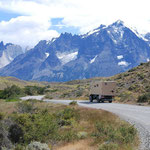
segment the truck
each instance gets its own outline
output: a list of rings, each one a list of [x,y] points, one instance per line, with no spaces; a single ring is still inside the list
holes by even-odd
[[[116,82],[112,81],[94,81],[91,83],[90,90],[90,94],[89,98],[90,102],[94,102],[93,101],[95,98],[97,101],[97,102],[101,103],[99,102],[109,101],[107,102],[112,103],[113,100],[115,96],[116,92]]]

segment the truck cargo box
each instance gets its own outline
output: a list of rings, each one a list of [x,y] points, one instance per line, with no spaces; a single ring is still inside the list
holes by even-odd
[[[102,101],[107,100],[107,97],[111,102],[110,98],[111,100],[116,94],[116,82],[112,81],[94,81],[91,83],[90,94],[90,99],[93,98],[91,99],[96,99],[100,101],[100,100]],[[104,97],[103,98],[103,99],[100,98]]]

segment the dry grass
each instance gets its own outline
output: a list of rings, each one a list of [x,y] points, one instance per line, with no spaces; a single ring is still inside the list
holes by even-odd
[[[42,86],[46,84],[43,82],[44,83],[40,82],[30,82],[21,80],[14,77],[0,77],[0,90],[4,90],[3,89],[11,86],[14,85],[18,86],[22,88],[25,86]]]
[[[46,109],[51,113],[57,113],[65,109],[66,108],[72,108],[76,110],[77,113],[78,111],[78,121],[73,123],[72,125],[67,127],[67,126],[63,129],[62,127],[60,130],[60,135],[64,134],[66,132],[71,129],[72,130],[76,132],[74,133],[85,132],[87,133],[87,137],[86,137],[83,139],[77,139],[69,141],[60,141],[56,144],[53,145],[52,148],[58,150],[97,150],[100,144],[105,143],[105,139],[97,137],[97,138],[92,136],[93,133],[97,132],[96,129],[95,124],[98,122],[105,122],[108,124],[106,125],[111,125],[114,129],[114,130],[118,128],[122,125],[129,125],[122,121],[116,116],[106,111],[93,109],[89,108],[84,108],[77,106],[69,106],[58,104],[49,103],[41,102],[36,102],[34,106],[42,110],[45,109]],[[18,102],[10,102],[12,103],[5,102],[1,100],[0,103],[0,112],[2,112],[8,115],[12,113],[12,112],[16,110],[16,103]],[[131,143],[128,145],[123,144],[119,145],[119,149],[117,150],[126,150],[131,149],[131,147],[135,150],[138,145],[138,138],[137,136],[131,145]]]
[[[15,111],[16,111],[16,103],[15,102],[11,102],[7,103],[3,100],[0,100],[0,112],[2,112],[8,115]]]
[[[62,146],[62,145],[53,149],[57,150],[97,150],[97,146],[90,145],[90,143],[92,143],[91,139],[85,139],[87,140],[82,140],[70,143],[68,143]]]

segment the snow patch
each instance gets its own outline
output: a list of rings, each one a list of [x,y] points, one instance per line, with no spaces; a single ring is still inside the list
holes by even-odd
[[[116,44],[122,40],[123,38],[124,32],[123,28],[124,30],[124,26],[117,27],[114,25],[112,26],[108,26],[110,27],[107,31],[107,32],[111,37],[111,38],[115,44]]]
[[[127,67],[129,64],[129,63],[125,61],[122,61],[118,63],[119,66],[123,66]]]
[[[50,40],[46,41],[46,43],[47,45],[54,42],[57,38],[52,38],[52,40]]]
[[[117,56],[118,61],[119,60],[123,58],[123,55],[118,55],[120,56]]]
[[[51,41],[49,40],[47,41],[46,42],[47,45],[50,44]]]
[[[97,58],[97,54],[93,59],[90,60],[90,64],[94,63],[96,58]]]
[[[135,32],[136,36],[145,41],[150,41],[144,37],[144,35],[138,33],[137,29],[134,27],[135,28],[131,27],[129,28],[134,34]]]
[[[97,36],[98,35],[100,30],[107,28],[107,26],[103,25],[100,26],[100,27],[90,31],[87,33],[83,35],[81,35],[81,38],[84,38],[89,37],[87,36],[94,34],[95,32]]]
[[[93,30],[87,33],[88,36],[94,33],[96,33],[100,31],[100,29],[97,29]]]
[[[47,59],[48,56],[49,58],[49,53],[45,53]]]
[[[63,52],[65,53],[63,53],[57,52],[56,55],[60,60],[62,64],[63,65],[71,61],[76,59],[78,54],[78,51],[70,53]]]

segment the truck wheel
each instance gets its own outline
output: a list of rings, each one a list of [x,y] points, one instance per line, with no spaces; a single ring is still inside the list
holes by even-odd
[[[112,103],[112,99],[111,101],[108,102],[111,103]]]
[[[99,103],[102,101],[99,99],[96,101]]]
[[[90,102],[93,102],[93,98],[90,94],[89,98]]]

